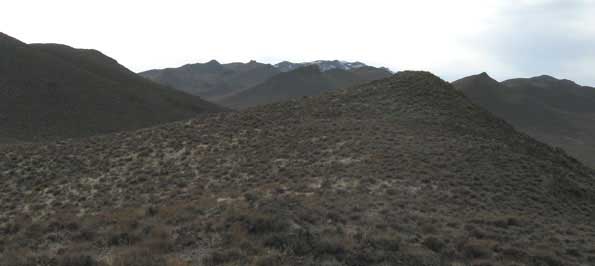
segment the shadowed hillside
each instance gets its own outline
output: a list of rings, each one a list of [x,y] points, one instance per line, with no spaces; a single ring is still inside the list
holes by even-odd
[[[512,79],[500,83],[490,77],[486,73],[465,78],[452,83],[475,103],[479,105],[514,125],[517,129],[551,145],[562,148],[591,167],[595,167],[595,88],[580,86],[569,80],[559,80],[549,76],[542,76],[526,79]]]
[[[75,49],[64,45],[52,44],[25,44],[9,36],[0,33],[0,111],[0,141],[36,141],[87,136],[123,130],[137,129],[162,123],[190,118],[203,113],[224,110],[219,107],[203,100],[154,83],[136,75],[110,58],[94,50]]]
[[[333,91],[322,95],[252,108],[242,112],[222,113],[137,131],[42,145],[17,145],[0,148],[0,262],[4,265],[96,265],[366,265],[588,265],[595,263],[595,181],[593,172],[569,156],[516,131],[508,124],[476,106],[449,84],[426,72],[401,72],[392,77],[349,89]]]

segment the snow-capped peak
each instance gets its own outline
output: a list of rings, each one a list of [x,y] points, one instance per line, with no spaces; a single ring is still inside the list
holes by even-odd
[[[334,61],[322,60],[317,60],[317,61],[298,63],[294,63],[286,61],[281,62],[275,65],[273,65],[282,72],[286,72],[291,71],[298,68],[311,65],[317,65],[323,72],[328,71],[333,69],[350,70],[367,66],[366,64],[359,62],[351,62],[335,60]]]

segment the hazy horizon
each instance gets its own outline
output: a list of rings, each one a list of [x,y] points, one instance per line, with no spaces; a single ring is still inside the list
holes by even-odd
[[[369,1],[365,3],[357,1],[326,1],[322,3],[311,0],[297,2],[277,1],[167,1],[109,1],[83,3],[76,1],[58,1],[46,2],[24,1],[5,3],[0,21],[0,30],[27,43],[60,43],[79,48],[97,49],[136,72],[208,61],[214,59],[222,63],[255,61],[274,64],[281,61],[304,62],[318,60],[331,60],[360,61],[373,66],[384,66],[394,71],[405,70],[428,70],[450,81],[466,76],[486,72],[498,80],[547,74],[562,79],[570,79],[582,85],[595,86],[595,48],[595,4],[594,0],[456,1]]]

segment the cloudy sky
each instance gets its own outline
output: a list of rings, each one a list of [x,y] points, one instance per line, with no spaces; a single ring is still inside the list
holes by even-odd
[[[79,48],[93,48],[103,52],[135,71],[175,66],[214,59],[223,62],[255,60],[272,64],[282,60],[303,61],[326,59],[358,60],[372,65],[389,67],[394,70],[414,69],[431,71],[448,80],[485,71],[498,80],[547,74],[576,81],[585,85],[595,86],[595,0],[412,0],[408,1],[394,0],[198,0],[139,1],[131,0],[73,1],[61,0],[0,0],[2,8],[0,19],[0,31],[26,42],[46,42],[63,43]]]

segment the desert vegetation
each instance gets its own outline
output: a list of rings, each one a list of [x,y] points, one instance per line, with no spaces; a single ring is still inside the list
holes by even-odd
[[[532,139],[474,105],[447,83],[426,72],[401,72],[391,78],[317,97],[311,97],[249,109],[242,112],[221,113],[142,130],[78,140],[68,140],[41,145],[26,144],[0,147],[0,262],[10,266],[49,265],[53,266],[96,265],[106,266],[271,265],[587,265],[595,264],[595,184],[593,171],[562,152]]]

